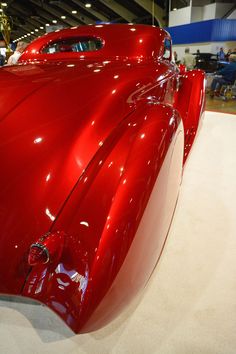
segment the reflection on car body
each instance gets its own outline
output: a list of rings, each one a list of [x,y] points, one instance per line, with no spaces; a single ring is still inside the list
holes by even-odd
[[[63,30],[44,35],[31,43],[21,57],[19,65],[5,68],[0,71],[2,87],[0,113],[1,117],[0,144],[1,172],[0,179],[0,221],[1,225],[0,244],[0,294],[24,296],[39,301],[54,311],[77,333],[94,331],[111,321],[134,297],[145,286],[153,271],[160,256],[172,218],[178,195],[184,165],[201,123],[205,105],[205,75],[200,69],[181,73],[172,60],[171,37],[165,30],[152,26],[123,24],[87,26]]]

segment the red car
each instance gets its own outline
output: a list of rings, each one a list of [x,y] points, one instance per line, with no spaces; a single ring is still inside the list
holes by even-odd
[[[181,73],[172,61],[171,38],[165,30],[149,25],[98,25],[67,29],[45,35],[31,43],[21,57],[19,65],[1,68],[0,133],[1,184],[0,201],[0,294],[23,296],[37,300],[55,311],[75,333],[93,331],[103,326],[116,316],[147,283],[161,254],[176,204],[184,163],[193,143],[204,109],[204,73],[198,70]]]

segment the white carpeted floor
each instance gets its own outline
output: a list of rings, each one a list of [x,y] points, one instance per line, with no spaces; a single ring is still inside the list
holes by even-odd
[[[177,209],[162,257],[149,285],[138,302],[107,327],[95,333],[83,335],[75,335],[50,311],[40,306],[4,301],[0,301],[0,354],[20,353],[25,354],[47,353],[54,354],[66,353],[107,354],[123,353],[133,354],[236,354],[236,115],[207,112],[203,125],[186,165]]]

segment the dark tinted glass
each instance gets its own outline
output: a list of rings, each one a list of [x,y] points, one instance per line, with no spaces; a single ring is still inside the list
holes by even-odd
[[[78,38],[70,38],[56,41],[51,43],[42,49],[42,53],[46,54],[50,54],[66,52],[82,52],[95,51],[101,49],[103,45],[102,40],[101,40],[97,38],[82,37]]]

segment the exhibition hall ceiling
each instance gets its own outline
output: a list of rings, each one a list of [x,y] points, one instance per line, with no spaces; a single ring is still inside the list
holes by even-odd
[[[47,27],[54,26],[61,26],[66,27],[107,22],[120,23],[132,22],[137,23],[158,24],[157,20],[152,17],[153,11],[159,16],[161,21],[165,22],[168,11],[168,0],[123,0],[58,0],[9,0],[4,3],[2,2],[1,8],[10,19],[11,27],[11,40],[15,40],[21,38],[33,39],[40,35],[44,34]]]

